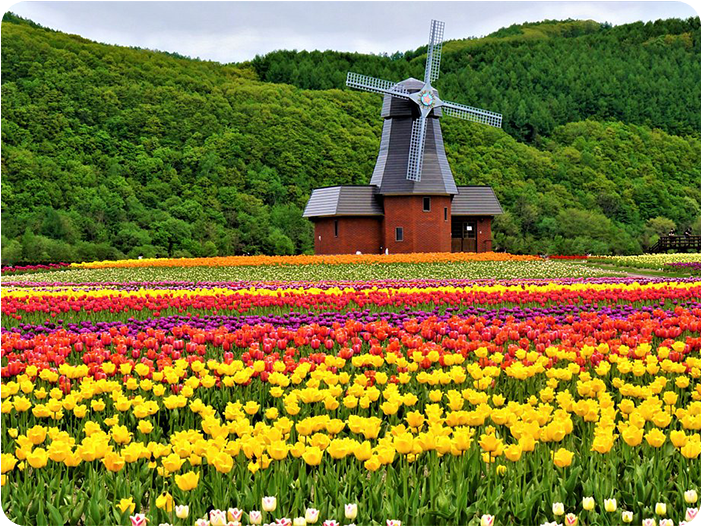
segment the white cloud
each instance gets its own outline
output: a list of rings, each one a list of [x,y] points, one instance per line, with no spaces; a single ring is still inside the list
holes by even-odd
[[[42,25],[101,42],[163,50],[220,62],[244,61],[276,49],[329,49],[374,53],[411,50],[422,46],[427,40],[429,19],[434,18],[446,21],[446,39],[485,35],[510,24],[547,19],[591,19],[619,24],[640,20],[646,21],[660,18],[696,16],[693,8],[682,2],[445,2],[95,2],[32,1],[13,5],[9,9]]]

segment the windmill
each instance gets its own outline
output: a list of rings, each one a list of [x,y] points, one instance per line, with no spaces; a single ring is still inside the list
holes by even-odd
[[[397,83],[351,72],[348,73],[346,84],[350,87],[376,93],[413,102],[420,112],[413,112],[409,145],[409,152],[407,157],[406,180],[419,183],[422,176],[427,129],[427,117],[433,112],[433,116],[446,115],[501,128],[502,116],[497,113],[453,102],[440,99],[437,91],[431,84],[437,80],[439,73],[444,29],[445,23],[433,19],[431,23],[424,79],[420,89],[410,89],[409,86],[419,86],[420,82],[412,79]],[[439,155],[443,155],[443,143]]]
[[[504,213],[492,187],[481,185],[457,186],[446,155],[439,118],[447,115],[500,128],[502,118],[500,114],[441,99],[432,84],[438,79],[442,48],[444,23],[433,20],[431,25],[424,80],[409,78],[396,83],[350,72],[347,77],[347,86],[384,95],[380,116],[384,119],[378,154],[369,185],[340,185],[314,189],[302,215],[315,223],[315,254],[326,254],[440,252],[486,252],[492,249],[491,223],[494,216]]]

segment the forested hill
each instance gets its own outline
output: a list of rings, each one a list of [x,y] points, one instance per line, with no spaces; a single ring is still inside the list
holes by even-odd
[[[613,120],[659,128],[673,134],[700,133],[700,18],[685,20],[674,19],[614,26],[588,21],[547,21],[536,24],[515,25],[500,30],[484,38],[448,41],[444,45],[439,79],[435,84],[442,98],[503,113],[503,128],[516,139],[532,142],[540,135],[550,135],[556,126],[585,119]],[[292,84],[307,89],[343,88],[347,70],[395,81],[411,77],[423,79],[426,54],[425,46],[414,51],[386,56],[363,55],[354,53],[276,51],[252,61],[260,80]]]
[[[309,89],[268,81],[275,53],[250,64],[228,65],[189,59],[172,54],[100,44],[37,26],[8,14],[2,24],[2,258],[4,263],[89,260],[130,256],[203,256],[221,254],[306,252],[312,250],[312,225],[300,216],[313,187],[337,184],[368,184],[377,153],[381,128],[381,96],[344,89]],[[680,229],[699,223],[700,198],[699,81],[699,21],[671,21],[606,29],[591,23],[551,23],[507,28],[485,39],[447,42],[439,87],[443,96],[509,114],[498,97],[511,90],[521,91],[526,105],[534,93],[556,108],[559,97],[546,95],[558,79],[581,75],[564,56],[554,56],[548,67],[538,61],[513,70],[515,83],[493,84],[494,95],[479,95],[450,87],[451,71],[460,72],[459,54],[466,52],[464,69],[481,71],[490,53],[501,57],[503,45],[520,49],[533,41],[532,58],[544,41],[572,41],[616,33],[629,36],[596,53],[604,67],[629,41],[632,57],[640,48],[655,49],[657,66],[670,69],[647,87],[648,105],[631,99],[621,86],[631,75],[615,61],[607,68],[612,83],[591,113],[554,117],[554,128],[525,136],[454,119],[441,120],[448,156],[458,184],[491,184],[508,212],[495,221],[495,248],[516,252],[584,253],[638,252],[674,223]],[[352,69],[388,79],[406,76],[389,69],[404,61],[410,69],[421,63],[420,51],[397,58],[358,57]],[[600,114],[596,108],[630,107],[630,117]],[[576,89],[598,91],[603,88],[586,79]],[[650,107],[664,102],[672,109],[648,114]],[[561,97],[571,97],[576,88],[562,83]],[[650,73],[641,73],[641,82],[653,81]],[[321,60],[312,63],[327,67],[333,62]],[[307,63],[301,53],[292,63]]]

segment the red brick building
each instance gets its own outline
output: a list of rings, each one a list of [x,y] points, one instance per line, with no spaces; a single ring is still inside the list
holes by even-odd
[[[439,252],[484,252],[492,250],[491,223],[493,217],[503,212],[495,193],[490,186],[456,186],[444,149],[439,119],[442,115],[440,106],[426,112],[426,128],[420,180],[415,181],[407,178],[413,125],[419,118],[419,111],[416,104],[410,100],[386,94],[381,115],[385,119],[378,158],[369,186],[337,186],[314,189],[303,214],[315,223],[315,254],[322,254]],[[409,79],[398,84],[407,94],[419,91],[424,85],[415,79]]]

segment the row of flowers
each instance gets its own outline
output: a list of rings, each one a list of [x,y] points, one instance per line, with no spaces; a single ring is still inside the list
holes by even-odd
[[[431,309],[436,306],[502,305],[509,304],[516,305],[581,304],[585,306],[618,303],[638,304],[698,299],[700,281],[671,280],[662,282],[636,283],[579,283],[567,284],[550,282],[542,284],[477,284],[461,287],[383,287],[359,288],[348,285],[324,288],[308,287],[279,287],[275,289],[251,287],[247,289],[214,288],[197,290],[165,289],[67,291],[60,287],[57,291],[28,289],[3,290],[2,307],[3,324],[7,326],[6,318],[22,319],[36,314],[43,318],[47,314],[54,317],[66,314],[74,318],[106,312],[120,317],[126,312],[140,313],[146,311],[152,316],[190,312],[216,313],[221,312],[245,313],[254,310],[288,312],[292,310],[334,310],[420,307]]]
[[[627,273],[601,269],[593,266],[566,261],[537,259],[522,261],[437,261],[418,263],[400,263],[384,262],[371,264],[355,263],[331,265],[321,264],[297,265],[270,265],[215,267],[208,266],[192,267],[119,267],[85,268],[71,267],[63,270],[43,272],[42,279],[55,282],[130,282],[186,281],[192,283],[232,281],[278,282],[283,281],[372,281],[381,279],[404,280],[425,279],[429,280],[473,279],[537,279],[623,276]],[[30,274],[15,274],[3,277],[3,284],[30,282],[36,277]]]
[[[151,267],[235,267],[239,266],[314,265],[364,264],[387,263],[421,263],[444,262],[479,261],[520,261],[537,260],[538,256],[522,255],[513,255],[506,253],[484,252],[486,253],[416,253],[383,255],[370,254],[316,255],[275,256],[258,255],[254,256],[233,256],[202,258],[146,258],[140,259],[75,263],[70,266],[80,268]]]
[[[590,258],[590,261],[620,266],[627,267],[633,267],[645,269],[663,269],[667,264],[676,263],[700,263],[702,256],[700,253],[677,253],[667,254],[662,253],[658,254],[648,254],[632,256],[594,256]]]
[[[64,269],[69,268],[72,264],[62,262],[60,263],[39,264],[27,265],[14,265],[2,266],[0,269],[0,273],[4,275],[20,273],[31,273]]]

